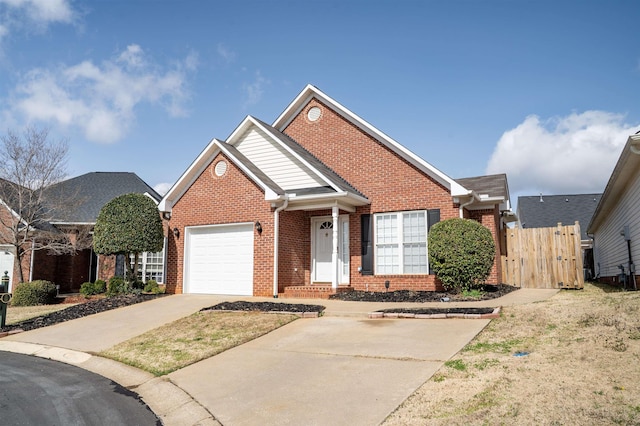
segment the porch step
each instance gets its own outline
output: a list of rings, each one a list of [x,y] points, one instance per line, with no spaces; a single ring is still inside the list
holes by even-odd
[[[280,293],[283,298],[296,298],[319,299],[328,299],[330,295],[343,292],[353,291],[353,288],[348,286],[340,286],[336,289],[334,289],[329,285],[312,285],[308,286],[290,286],[284,288],[284,293]]]

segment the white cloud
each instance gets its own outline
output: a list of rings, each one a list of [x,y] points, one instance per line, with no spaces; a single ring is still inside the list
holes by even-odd
[[[56,122],[65,126],[76,126],[82,129],[87,139],[94,142],[110,143],[122,139],[134,121],[136,107],[144,103],[161,105],[173,117],[187,115],[184,104],[188,98],[186,70],[192,70],[194,65],[191,53],[186,60],[186,65],[182,62],[175,65],[174,69],[163,71],[161,67],[151,61],[140,46],[133,44],[110,60],[97,64],[91,61],[86,61],[70,66],[63,66],[53,70],[35,69],[26,74],[14,91],[8,104],[12,105],[12,114],[23,116],[28,121]]]
[[[638,129],[638,125],[630,125],[624,122],[626,116],[602,111],[588,111],[581,113],[574,113],[567,116],[541,120],[537,115],[531,115],[515,128],[503,133],[485,170],[489,174],[506,172],[511,193],[534,195],[539,193],[556,194],[602,192],[624,145],[628,137]]]
[[[217,52],[220,57],[227,63],[230,63],[235,61],[236,57],[236,53],[231,50],[226,46],[222,43],[218,43],[217,48]]]
[[[78,14],[72,7],[70,0],[0,0],[0,11],[2,11],[2,18],[3,22],[0,26],[0,41],[7,36],[12,31],[18,30],[27,31],[43,31],[47,29],[49,25],[54,23],[71,24],[77,20]]]
[[[251,83],[245,83],[243,86],[244,95],[245,99],[244,106],[245,108],[252,105],[259,103],[262,97],[264,90],[264,86],[269,84],[270,82],[261,75],[260,71],[256,71],[255,80]]]
[[[157,193],[163,196],[168,192],[172,185],[171,183],[162,182],[155,185],[153,188]]]

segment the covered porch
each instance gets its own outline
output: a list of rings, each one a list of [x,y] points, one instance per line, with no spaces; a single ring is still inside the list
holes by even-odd
[[[316,193],[308,196],[292,195],[280,206],[282,218],[278,226],[280,235],[275,237],[276,251],[274,281],[278,286],[278,296],[288,298],[317,298],[326,299],[332,294],[353,290],[350,284],[352,266],[351,259],[354,252],[352,245],[353,235],[352,225],[357,207],[368,204],[368,200],[358,197],[340,196],[334,192],[320,195]]]

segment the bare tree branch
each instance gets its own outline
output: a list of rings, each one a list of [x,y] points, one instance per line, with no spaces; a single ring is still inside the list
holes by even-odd
[[[18,262],[19,280],[24,281],[23,260],[26,255],[38,250],[47,250],[54,254],[71,254],[90,245],[86,240],[90,238],[89,229],[58,229],[50,223],[78,205],[77,194],[52,193],[50,187],[66,178],[66,165],[68,150],[67,140],[49,141],[49,130],[45,128],[27,127],[21,135],[10,130],[0,138],[0,200],[8,211],[0,213],[0,235],[3,241],[14,246]]]

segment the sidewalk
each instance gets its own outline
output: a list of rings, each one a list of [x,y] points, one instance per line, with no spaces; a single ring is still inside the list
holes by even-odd
[[[511,306],[544,300],[554,295],[558,290],[521,289],[498,299],[482,302],[392,303],[346,302],[333,300],[250,298],[228,296],[188,295],[171,296],[0,339],[0,350],[36,355],[75,365],[104,376],[138,393],[166,425],[219,424],[215,418],[227,424],[376,424],[380,422],[488,324],[489,320],[448,319],[444,320],[368,320],[368,313],[382,308],[409,307]],[[91,355],[157,327],[193,313],[204,307],[231,300],[243,300],[326,305],[324,318],[296,321],[258,339],[160,378],[125,365]]]

